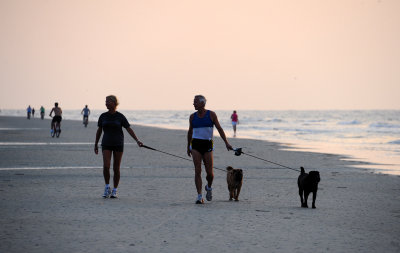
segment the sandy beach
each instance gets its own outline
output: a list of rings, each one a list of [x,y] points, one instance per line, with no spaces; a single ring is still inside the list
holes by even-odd
[[[191,162],[139,147],[125,133],[125,149],[122,165],[118,199],[103,199],[104,180],[102,174],[102,155],[94,155],[93,148],[96,128],[96,122],[90,122],[87,128],[83,127],[82,122],[63,120],[61,138],[50,138],[50,120],[30,119],[1,116],[0,121],[0,208],[0,252],[400,252],[400,177],[372,173],[371,171],[349,167],[363,162],[343,160],[343,156],[317,153],[293,151],[278,143],[245,139],[228,139],[233,147],[241,147],[248,153],[297,169],[303,165],[307,171],[318,170],[321,176],[315,210],[300,207],[297,184],[298,172],[290,170],[246,156],[234,156],[232,151],[227,151],[221,138],[215,137],[214,166],[222,169],[230,165],[244,170],[244,181],[239,202],[229,202],[225,171],[215,170],[213,189],[213,200],[202,205],[195,205],[194,169]],[[186,157],[186,132],[133,125],[133,129],[144,144],[175,155]]]

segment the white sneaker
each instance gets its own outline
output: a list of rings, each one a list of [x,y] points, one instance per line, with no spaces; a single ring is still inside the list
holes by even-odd
[[[110,199],[111,198],[118,198],[117,191],[117,190],[115,187],[112,191]]]
[[[111,191],[110,187],[108,187],[106,186],[104,191],[103,198],[107,198],[110,197],[111,193]]]

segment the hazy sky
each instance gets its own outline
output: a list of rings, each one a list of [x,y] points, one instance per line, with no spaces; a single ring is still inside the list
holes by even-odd
[[[172,0],[0,0],[0,109],[14,109],[26,108],[29,104],[37,108],[43,105],[48,108],[57,100],[63,109],[81,109],[87,103],[91,109],[104,109],[105,95],[116,94],[120,100],[120,109],[192,109],[193,96],[197,94],[206,95],[209,109],[258,109],[262,110],[311,109],[400,109],[400,0]]]

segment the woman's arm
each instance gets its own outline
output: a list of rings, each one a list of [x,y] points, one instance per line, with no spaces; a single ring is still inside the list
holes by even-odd
[[[127,131],[131,136],[137,143],[139,147],[142,147],[143,145],[143,143],[139,140],[134,132],[131,127],[126,128]]]
[[[102,133],[102,127],[98,127],[96,134],[95,144],[94,149],[95,154],[97,155],[98,153],[98,143]]]

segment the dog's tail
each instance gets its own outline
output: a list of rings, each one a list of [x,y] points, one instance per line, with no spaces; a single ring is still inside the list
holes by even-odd
[[[300,169],[301,169],[301,174],[305,174],[305,170],[302,166]]]
[[[229,166],[225,169],[228,171],[234,170],[233,169],[233,167]]]

